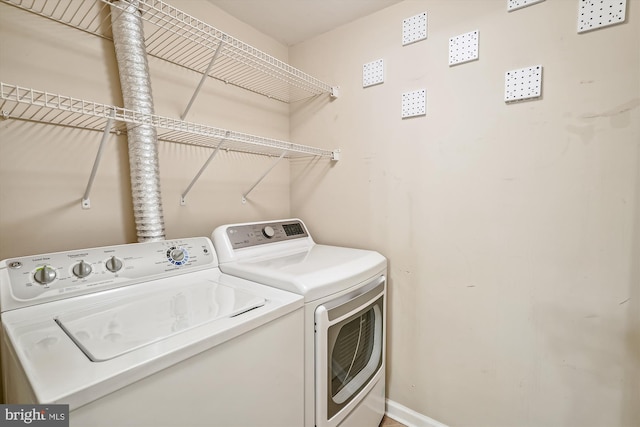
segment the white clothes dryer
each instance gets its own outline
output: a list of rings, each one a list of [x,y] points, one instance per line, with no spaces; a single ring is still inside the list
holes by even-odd
[[[385,369],[386,287],[387,259],[375,251],[316,244],[302,221],[298,219],[225,225],[214,229],[212,239],[220,260],[220,268],[225,273],[302,295],[305,303],[304,325],[305,333],[304,361],[305,369],[305,427],[378,427],[385,411]]]
[[[303,424],[303,297],[221,273],[212,243],[208,237],[200,237],[77,250],[8,259],[0,262],[1,349],[4,393],[7,403],[26,404],[69,404],[71,426],[196,426],[200,425],[298,427]]]

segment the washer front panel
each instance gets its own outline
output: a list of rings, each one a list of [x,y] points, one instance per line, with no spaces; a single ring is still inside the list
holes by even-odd
[[[217,266],[217,260],[211,241],[205,237],[181,239],[94,248],[7,259],[0,264],[2,295],[0,302],[1,311],[12,309],[99,291],[115,287],[128,285],[142,281],[211,268]]]

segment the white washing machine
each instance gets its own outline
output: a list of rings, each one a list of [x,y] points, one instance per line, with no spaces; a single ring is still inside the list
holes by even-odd
[[[8,259],[0,262],[1,349],[4,393],[7,403],[36,404],[69,404],[71,426],[249,426],[298,427],[303,424],[303,300],[302,296],[220,273],[214,247],[209,238],[201,237],[87,249]]]
[[[387,260],[380,254],[373,251],[315,244],[303,221],[298,219],[226,225],[216,228],[211,235],[220,260],[222,272],[302,295],[305,303],[304,325],[305,329],[304,369],[305,373],[305,427],[378,427],[385,411],[385,362],[386,284]]]

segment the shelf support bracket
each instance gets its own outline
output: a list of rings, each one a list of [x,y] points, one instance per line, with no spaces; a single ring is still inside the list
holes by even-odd
[[[200,91],[212,68],[220,53],[223,44],[223,40],[220,40],[213,56],[206,70],[203,74],[199,83],[185,110],[181,116],[181,120],[184,121],[187,115]]]
[[[195,176],[185,191],[181,194],[180,203],[181,206],[185,206],[186,202],[185,198],[190,191],[193,186],[197,181],[213,159],[216,157],[222,144],[227,140],[230,133],[228,130],[224,139],[223,137],[213,152],[209,157]]]
[[[112,114],[108,119],[105,127],[94,163],[84,194],[81,201],[81,205],[83,209],[90,209],[90,199],[89,197],[98,167],[101,160],[106,143],[108,137],[112,126],[113,121],[115,117],[115,110],[112,110]]]
[[[277,160],[273,162],[273,163],[257,181],[247,192],[242,195],[242,203],[245,204],[247,200],[247,197],[253,190],[271,171],[284,157],[288,151],[284,151]]]

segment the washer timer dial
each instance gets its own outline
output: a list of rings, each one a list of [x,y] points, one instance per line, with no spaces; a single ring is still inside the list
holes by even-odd
[[[47,285],[55,280],[57,275],[55,270],[51,266],[44,265],[36,270],[34,274],[34,279],[38,284],[43,285]]]
[[[166,252],[167,259],[173,264],[179,266],[186,264],[189,260],[189,256],[188,251],[184,248],[180,247],[172,246]]]

